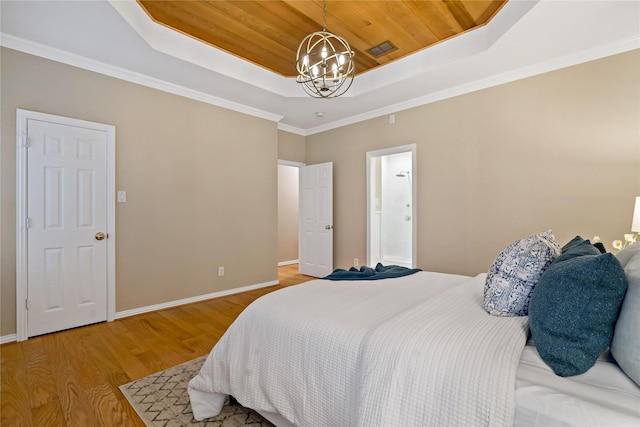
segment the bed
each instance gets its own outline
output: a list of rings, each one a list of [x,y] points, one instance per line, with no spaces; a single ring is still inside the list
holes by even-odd
[[[406,276],[381,280],[316,280],[280,290],[261,297],[243,311],[210,353],[199,374],[189,382],[189,394],[194,417],[200,420],[218,414],[227,396],[231,395],[242,405],[256,410],[279,427],[299,426],[519,426],[640,426],[640,388],[618,365],[608,352],[603,352],[585,373],[565,378],[557,375],[540,356],[529,332],[529,316],[488,315],[486,306],[487,274],[468,276],[421,271]]]

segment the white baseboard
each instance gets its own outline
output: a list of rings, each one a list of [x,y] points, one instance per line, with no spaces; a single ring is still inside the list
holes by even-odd
[[[17,334],[9,334],[11,335],[0,336],[0,344],[10,343],[11,342],[15,342],[17,339]]]
[[[279,267],[282,266],[296,264],[300,263],[299,262],[299,260],[295,259],[297,260],[293,260],[278,262],[278,265]]]
[[[116,312],[115,319],[119,319],[136,315],[187,304],[225,296],[279,284],[279,280],[274,280],[268,282],[236,288],[202,295],[153,305],[119,312]],[[11,335],[0,336],[0,344],[14,342],[18,339],[16,334],[9,334]]]
[[[279,284],[279,280],[275,280],[258,284],[241,287],[197,296],[153,305],[119,312],[116,312],[115,319],[123,318],[145,313],[192,303],[234,294]]]

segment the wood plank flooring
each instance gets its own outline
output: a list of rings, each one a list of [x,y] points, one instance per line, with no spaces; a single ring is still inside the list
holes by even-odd
[[[0,346],[0,412],[0,426],[63,426],[95,427],[145,426],[117,388],[121,385],[195,358],[207,354],[237,316],[247,305],[259,297],[282,287],[294,285],[313,279],[297,273],[298,265],[279,267],[279,285],[177,307],[36,337],[20,343],[10,343]]]

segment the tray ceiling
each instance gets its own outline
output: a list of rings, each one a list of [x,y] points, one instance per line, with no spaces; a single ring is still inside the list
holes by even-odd
[[[295,76],[295,61],[298,45],[307,34],[322,30],[323,13],[321,0],[292,0],[232,1],[215,0],[191,1],[174,1],[138,0],[138,3],[153,21],[272,71],[282,76],[291,77]],[[359,1],[329,0],[327,4],[327,30],[345,38],[355,52],[356,70],[359,74],[415,53],[428,47],[488,23],[503,6],[507,0],[472,0],[410,1],[406,0],[380,1]],[[396,48],[378,57],[369,50],[387,42]]]
[[[638,49],[640,38],[640,1],[569,1],[541,0],[509,1],[503,4],[486,24],[397,59],[391,55],[379,57],[384,64],[358,76],[349,92],[335,100],[318,99],[307,96],[295,81],[235,55],[153,21],[136,0],[48,1],[1,0],[0,5],[0,43],[3,47],[34,55],[276,122],[279,129],[304,135],[310,135],[353,123],[376,118],[411,108],[612,55]],[[344,1],[328,0],[327,28],[338,33],[333,20],[343,15],[336,10],[350,3],[380,3],[376,7],[401,8],[401,0]],[[293,2],[296,6],[315,4],[314,28],[298,30],[302,34],[320,29],[322,20],[320,0]],[[402,44],[386,33],[359,46],[361,57],[371,44],[386,41]],[[439,6],[459,6],[467,3],[449,3],[438,1]],[[290,63],[295,61],[295,53],[292,47]],[[412,5],[430,3],[416,0]],[[295,48],[299,42],[297,38],[292,42]],[[232,3],[253,3],[240,0]],[[358,40],[348,39],[355,46]],[[251,44],[261,44],[251,38]]]

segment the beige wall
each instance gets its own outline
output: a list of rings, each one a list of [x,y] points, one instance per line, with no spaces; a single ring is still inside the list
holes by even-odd
[[[117,204],[117,311],[121,311],[272,280],[277,278],[277,159],[308,163],[334,162],[335,267],[351,265],[351,259],[366,257],[365,156],[366,151],[411,143],[417,143],[418,266],[425,269],[472,274],[484,271],[503,246],[527,233],[552,228],[561,242],[579,234],[589,237],[598,233],[607,244],[629,230],[634,197],[640,194],[640,52],[635,51],[397,113],[393,126],[383,117],[307,137],[276,130],[274,123],[6,49],[2,49],[0,181],[0,263],[0,336],[15,333],[15,108],[22,108],[116,125],[117,188],[128,192],[127,204]],[[217,278],[217,266],[225,266],[225,278]]]
[[[561,244],[577,234],[590,238],[598,233],[610,250],[610,242],[629,230],[635,196],[640,194],[640,50],[626,53],[396,113],[395,124],[390,124],[386,116],[307,137],[307,164],[334,161],[334,258],[336,267],[349,267],[353,258],[366,259],[366,208],[365,157],[366,151],[413,143],[417,144],[417,169],[413,172],[417,185],[418,266],[423,269],[468,274],[484,273],[499,252],[510,242],[526,234],[551,228]]]
[[[116,188],[127,191],[127,203],[117,204],[116,311],[122,311],[243,286],[263,283],[277,279],[277,177],[278,133],[275,123],[7,49],[1,49],[2,171],[0,188],[2,201],[1,222],[1,335],[15,334],[15,109],[19,108],[116,125]],[[225,277],[217,277],[217,266],[225,266]]]
[[[278,129],[278,159],[302,163],[306,163],[306,146],[305,144],[306,140],[304,136],[299,135],[284,131]]]
[[[294,166],[278,165],[278,263],[298,260],[298,196],[299,168]]]

